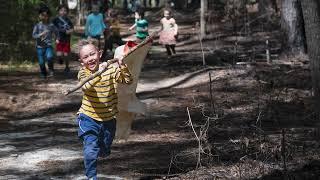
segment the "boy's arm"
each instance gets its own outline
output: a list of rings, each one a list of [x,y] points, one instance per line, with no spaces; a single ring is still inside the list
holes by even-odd
[[[40,37],[44,34],[40,33],[39,32],[38,25],[35,25],[33,29],[32,37],[35,39],[41,38]]]
[[[136,23],[132,25],[129,29],[129,31],[133,30],[136,26]]]
[[[133,80],[132,76],[127,66],[128,65],[123,64],[121,65],[117,67],[116,66],[115,80],[116,82],[121,83],[127,84],[131,84]]]
[[[105,25],[104,21],[102,13],[101,15],[100,18],[101,16],[100,21],[102,26],[104,30],[107,28],[106,23]]]
[[[89,15],[86,21],[85,28],[85,36],[88,37],[89,35],[89,28],[90,22],[90,18]]]
[[[82,87],[82,91],[84,91],[84,92],[88,90],[92,89],[92,88],[97,82],[101,80],[101,76],[98,76],[89,81],[85,83]],[[85,71],[84,69],[81,69],[78,74],[78,80],[81,82],[82,81],[89,76]]]

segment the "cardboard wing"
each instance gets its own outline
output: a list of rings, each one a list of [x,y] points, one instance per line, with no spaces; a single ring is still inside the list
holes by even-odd
[[[116,139],[128,139],[131,128],[131,125],[134,119],[136,114],[145,114],[146,109],[146,105],[140,101],[136,96],[136,90],[139,77],[142,67],[144,61],[151,47],[152,43],[151,41],[147,41],[138,45],[133,51],[129,52],[127,56],[125,56],[123,60],[127,65],[129,70],[133,77],[133,81],[130,85],[124,84],[117,84],[118,104],[118,108],[119,112],[117,115],[117,122]]]

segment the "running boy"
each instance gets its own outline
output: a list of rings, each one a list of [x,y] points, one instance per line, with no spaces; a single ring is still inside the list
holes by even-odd
[[[132,82],[132,77],[126,65],[122,62],[122,58],[119,58],[116,66],[111,65],[107,67],[107,63],[106,62],[99,64],[101,55],[101,51],[95,46],[87,40],[82,40],[79,44],[79,51],[80,61],[83,67],[80,70],[78,74],[78,78],[81,82],[85,78],[104,67],[108,69],[100,75],[89,81],[83,85],[82,90],[84,94],[82,100],[82,104],[79,111],[77,120],[79,126],[78,135],[83,141],[84,162],[86,175],[89,179],[97,180],[97,160],[99,155],[107,156],[109,155],[112,142],[115,135],[116,127],[116,116],[118,112],[117,107],[118,100],[116,90],[116,83],[123,83],[128,84]]]
[[[53,76],[54,70],[53,57],[53,53],[52,42],[53,34],[56,34],[56,30],[53,24],[49,24],[49,21],[50,11],[48,7],[45,6],[40,8],[38,12],[39,14],[39,23],[38,23],[34,26],[32,36],[36,41],[36,48],[41,75],[42,78]],[[47,72],[46,65],[45,61],[47,61],[49,72],[48,74]]]
[[[119,46],[124,44],[124,43],[121,38],[120,31],[120,24],[117,13],[115,11],[111,11],[110,16],[107,20],[108,22],[109,28],[108,30],[105,34],[105,39],[104,50],[103,54],[102,59],[105,59],[108,50],[112,53],[114,43],[118,45]]]
[[[93,5],[92,8],[92,12],[87,18],[85,28],[85,34],[89,39],[92,38],[96,39],[98,42],[98,47],[100,50],[100,39],[103,34],[104,30],[107,28],[104,22],[103,16],[100,12],[99,14],[99,6],[97,5]]]
[[[58,6],[58,16],[53,20],[53,24],[54,24],[58,31],[58,37],[56,41],[56,54],[59,59],[59,63],[62,64],[64,60],[65,64],[65,71],[67,74],[70,70],[69,65],[69,60],[68,56],[70,52],[70,42],[71,34],[73,31],[73,25],[69,18],[67,16],[69,10],[67,6],[63,4]]]
[[[138,9],[135,13],[135,24],[130,27],[129,30],[130,31],[136,28],[136,37],[141,41],[145,39],[149,34],[148,33],[148,22],[145,18],[144,20],[144,13],[143,9]]]

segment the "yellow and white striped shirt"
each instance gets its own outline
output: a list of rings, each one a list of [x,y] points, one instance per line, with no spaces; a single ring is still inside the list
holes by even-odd
[[[116,83],[121,83],[130,84],[132,81],[132,77],[127,67],[123,65],[119,68],[120,67],[115,67],[111,65],[105,72],[101,74],[101,76],[96,77],[83,85],[82,89],[84,94],[82,100],[82,104],[78,112],[78,113],[82,113],[98,121],[107,121],[116,118],[116,114],[118,113],[117,106],[118,101],[116,87]],[[79,81],[81,81],[85,78],[91,75],[92,73],[91,71],[84,67],[79,70],[78,77]]]

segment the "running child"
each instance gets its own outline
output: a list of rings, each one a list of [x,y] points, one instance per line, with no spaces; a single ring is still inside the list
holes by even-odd
[[[70,44],[71,34],[73,31],[73,25],[71,21],[68,17],[68,13],[69,9],[66,5],[63,4],[58,6],[58,15],[53,21],[53,23],[58,31],[58,37],[56,41],[56,54],[58,58],[60,64],[64,64],[62,63],[65,62],[65,69],[64,71],[68,74],[70,70],[69,65],[69,58],[68,56],[70,52]]]
[[[161,31],[159,34],[159,43],[165,46],[165,47],[167,51],[168,58],[172,57],[171,56],[176,54],[175,48],[177,35],[178,33],[178,25],[177,25],[175,20],[172,16],[170,11],[168,10],[164,10],[164,17],[160,20],[161,26]]]

